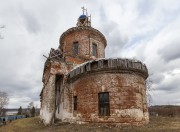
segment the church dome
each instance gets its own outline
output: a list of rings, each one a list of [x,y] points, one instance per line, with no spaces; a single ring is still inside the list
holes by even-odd
[[[87,17],[87,16],[83,14],[84,15],[80,15],[79,18],[80,19],[86,19]]]

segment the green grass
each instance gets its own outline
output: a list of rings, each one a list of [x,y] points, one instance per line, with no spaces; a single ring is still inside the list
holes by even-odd
[[[130,127],[120,128],[107,126],[103,125],[104,126],[89,124],[80,125],[74,124],[63,123],[56,125],[58,124],[51,126],[44,126],[40,121],[38,117],[34,117],[36,118],[31,118],[21,119],[14,121],[11,122],[4,126],[1,126],[0,128],[0,132],[180,132],[180,118],[164,117],[152,117],[150,118],[150,122],[148,125],[137,127]]]

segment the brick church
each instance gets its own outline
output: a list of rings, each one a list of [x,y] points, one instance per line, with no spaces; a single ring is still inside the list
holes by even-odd
[[[99,123],[135,125],[141,125],[149,122],[149,117],[147,105],[145,80],[148,78],[148,71],[145,64],[137,60],[118,58],[105,58],[105,50],[107,43],[105,36],[99,31],[91,26],[91,16],[88,16],[87,11],[83,10],[83,14],[78,19],[76,26],[69,29],[60,36],[59,43],[59,47],[56,49],[51,49],[44,66],[43,79],[42,77],[43,87],[40,96],[41,105],[40,116],[45,125],[53,124],[57,119],[63,122],[82,123]]]

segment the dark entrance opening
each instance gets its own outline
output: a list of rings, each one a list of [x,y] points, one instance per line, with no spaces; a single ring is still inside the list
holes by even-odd
[[[55,101],[56,109],[58,112],[59,114],[60,110],[60,102],[61,98],[62,90],[63,76],[62,75],[58,75],[57,73],[56,77],[55,88],[55,94],[56,100]]]

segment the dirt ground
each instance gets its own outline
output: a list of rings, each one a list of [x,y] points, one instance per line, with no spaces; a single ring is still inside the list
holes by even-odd
[[[137,127],[120,127],[122,128],[102,125],[86,124],[80,125],[76,124],[62,123],[56,124],[52,126],[44,126],[40,121],[38,117],[34,117],[36,118],[31,118],[21,119],[7,123],[8,124],[0,127],[0,132],[180,132],[180,118],[170,117],[152,117],[150,118],[150,122],[148,125]]]

